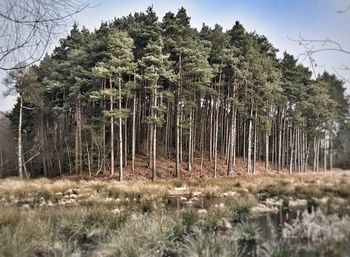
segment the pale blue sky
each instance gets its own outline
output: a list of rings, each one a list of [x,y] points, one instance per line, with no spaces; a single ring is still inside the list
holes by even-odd
[[[302,47],[288,38],[298,38],[299,34],[308,39],[331,39],[340,43],[344,49],[350,50],[350,35],[349,31],[350,19],[350,11],[342,14],[337,13],[337,10],[345,9],[350,4],[350,0],[235,0],[174,0],[170,1],[152,0],[129,0],[125,1],[115,0],[90,0],[91,5],[96,7],[87,10],[75,17],[80,26],[84,25],[90,29],[98,28],[101,20],[105,21],[139,11],[144,11],[152,4],[160,20],[166,12],[171,11],[176,13],[181,6],[185,7],[191,19],[191,25],[200,29],[204,21],[210,27],[217,23],[228,29],[232,27],[235,21],[239,20],[248,31],[255,31],[266,36],[282,54],[284,50],[297,56],[304,51]],[[350,55],[336,52],[323,52],[314,56],[318,65],[317,72],[321,72],[325,69],[331,72],[335,69],[345,78],[350,79],[350,72],[339,69],[342,65],[350,66]],[[2,96],[3,85],[0,85],[0,111],[5,111],[11,109],[14,101],[14,97],[5,99]],[[304,65],[309,65],[308,60],[303,60]],[[350,90],[350,85],[346,85]]]

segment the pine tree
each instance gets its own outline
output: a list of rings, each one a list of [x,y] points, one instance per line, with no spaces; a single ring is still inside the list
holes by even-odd
[[[163,45],[161,38],[157,39],[159,40],[149,42],[145,50],[145,54],[141,61],[141,66],[143,69],[143,79],[146,81],[151,92],[150,101],[150,115],[148,118],[147,123],[149,124],[151,133],[150,134],[152,140],[148,140],[151,142],[150,145],[151,162],[149,166],[152,168],[152,180],[155,180],[157,170],[156,166],[157,146],[157,127],[161,127],[163,123],[163,118],[162,114],[163,110],[158,105],[158,98],[160,93],[158,89],[160,88],[158,84],[161,77],[170,79],[171,75],[168,69],[168,57],[162,53]]]
[[[127,33],[115,30],[111,30],[108,35],[107,42],[107,53],[104,61],[97,64],[95,68],[95,73],[100,77],[109,81],[109,88],[102,91],[98,95],[109,96],[110,106],[109,110],[104,110],[104,115],[110,119],[110,130],[111,132],[110,137],[111,146],[110,144],[111,152],[111,175],[114,175],[114,126],[115,118],[118,122],[119,132],[119,180],[123,180],[123,133],[122,129],[123,119],[127,118],[130,113],[128,109],[122,107],[123,96],[124,96],[126,92],[122,90],[123,79],[123,75],[133,73],[133,66],[132,64],[134,59],[132,50],[133,48],[133,40],[129,37]],[[114,105],[116,98],[118,101],[118,109],[114,110]],[[115,88],[117,86],[117,91]]]

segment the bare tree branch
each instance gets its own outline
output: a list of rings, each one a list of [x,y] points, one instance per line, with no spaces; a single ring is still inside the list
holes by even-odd
[[[342,75],[339,73],[337,69],[333,67],[333,71],[344,81],[348,83],[350,83],[350,79],[346,78]]]
[[[304,38],[301,34],[299,34],[299,38],[295,39],[288,37],[289,40],[296,42],[300,45],[304,47],[306,51],[305,55],[311,55],[319,52],[332,51],[336,51],[341,52],[346,54],[350,54],[350,51],[343,48],[341,44],[333,40],[327,38],[325,39],[308,39]]]
[[[312,70],[315,77],[316,77],[316,70],[315,68],[317,65],[314,58],[314,55],[321,52],[325,52],[334,51],[350,55],[350,51],[343,48],[341,44],[333,40],[327,38],[325,39],[307,39],[300,35],[299,33],[299,38],[297,39],[293,39],[289,37],[287,38],[290,40],[296,42],[306,50],[299,55],[300,56],[304,56],[303,60],[308,59],[309,59]],[[341,78],[346,82],[350,83],[350,80],[341,75],[333,66],[333,69],[337,75]],[[344,65],[341,65],[340,69],[345,70],[350,70],[350,68]]]
[[[63,30],[72,23],[72,16],[83,11],[90,6],[88,0],[0,0],[0,70],[22,69],[25,66],[18,66],[19,63],[29,66],[41,59],[52,41],[60,35]]]

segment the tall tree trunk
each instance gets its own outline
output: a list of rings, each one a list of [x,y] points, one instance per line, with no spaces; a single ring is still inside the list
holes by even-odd
[[[304,163],[304,168],[303,172],[305,173],[308,167],[309,154],[310,150],[310,141],[307,146],[307,150]]]
[[[152,155],[153,155],[152,162],[153,160],[152,169],[152,180],[154,181],[156,178],[157,167],[156,166],[156,154],[157,136],[157,126],[154,122],[154,124],[152,124],[153,128],[153,137],[152,135],[153,143],[152,141],[153,148]],[[154,110],[153,109],[154,115],[154,121],[158,120],[157,119],[157,114],[156,110],[157,106],[157,85],[155,85],[154,88],[153,98]]]
[[[132,171],[134,174],[135,170],[135,154],[136,136],[136,105],[137,93],[135,90],[133,101],[133,109],[132,126]],[[136,85],[136,76],[134,76],[134,85]]]
[[[82,144],[82,122],[81,105],[81,95],[79,90],[78,97],[78,138],[79,142],[78,146],[79,152],[79,174],[82,174],[83,164],[83,156],[82,151],[83,153]]]
[[[110,139],[110,148],[111,156],[110,160],[111,170],[111,176],[113,176],[115,171],[114,170],[114,120],[113,115],[111,115],[110,122],[110,134],[111,132]],[[114,103],[113,96],[111,93],[110,98],[110,112],[113,112],[113,107]],[[112,80],[110,76],[109,81],[110,88],[112,91],[113,86],[112,85]]]
[[[125,118],[124,127],[124,167],[127,167],[128,163],[128,134],[129,134],[128,131],[128,120],[129,119]],[[125,108],[129,107],[127,105],[127,99],[126,102]]]
[[[252,173],[252,152],[251,154],[252,146],[252,123],[253,109],[253,105],[252,105],[250,110],[250,114],[248,128],[248,146],[247,163],[247,173],[250,174]]]
[[[289,174],[292,174],[293,164],[293,158],[294,148],[294,144],[295,130],[293,134],[293,128],[291,128],[290,131],[290,158],[289,170]]]
[[[216,99],[215,102],[215,119],[214,136],[214,144],[213,148],[214,152],[214,178],[218,177],[217,176],[217,166],[218,152],[217,148],[218,144],[218,124],[219,112],[218,103],[218,99]]]
[[[265,172],[267,173],[269,169],[269,136],[268,131],[265,131]],[[280,170],[276,171],[279,172],[279,171]]]
[[[320,147],[321,141],[319,138],[317,141],[317,152],[316,157],[317,155],[316,160],[316,171],[319,172],[319,168],[320,152]]]
[[[4,173],[3,169],[4,165],[3,148],[1,145],[0,148],[1,146],[0,151],[0,178],[3,178],[4,177]]]
[[[103,122],[102,131],[102,164],[103,174],[106,174],[106,126],[105,122]]]
[[[20,95],[19,100],[20,100],[19,113],[18,132],[18,154],[17,152],[18,158],[18,174],[20,179],[23,179],[23,162],[22,164],[23,159],[22,140],[22,132],[23,106],[23,99],[22,95]]]
[[[316,172],[317,156],[317,150],[316,137],[314,137],[313,142],[313,158],[314,156],[313,161],[313,172]]]
[[[102,158],[103,174],[106,174],[106,125],[104,120],[103,119],[102,132]],[[101,104],[101,111],[103,111],[105,107],[105,96],[103,96],[103,100]],[[106,79],[103,79],[102,82],[102,89],[104,90],[106,87]]]
[[[213,110],[214,108],[213,97],[211,97],[210,103],[210,114],[209,131],[209,157],[210,163],[213,159]]]
[[[79,121],[78,114],[78,104],[76,105],[75,120],[75,124],[76,122],[75,129],[75,174],[78,174],[79,172],[79,138],[78,125]]]
[[[324,159],[323,157],[324,161],[324,172],[328,171],[327,170],[327,143],[326,138],[326,134],[325,132],[324,147]]]
[[[122,123],[122,119],[120,116],[119,121],[119,180],[122,181],[123,179],[123,138]],[[118,103],[119,111],[121,111],[122,107],[122,101],[121,82],[121,76],[119,73],[118,89],[118,93],[119,99]]]
[[[179,97],[177,92],[176,109],[176,177],[179,178],[180,176],[180,132],[179,115]]]
[[[282,122],[283,118],[283,110],[281,110],[280,113],[279,118],[278,135],[278,167],[277,172],[279,172],[281,170],[282,166],[282,134],[283,126]]]
[[[180,108],[179,93],[181,90],[181,67],[182,57],[180,53],[179,58],[179,70],[178,77],[179,75],[178,87],[176,93],[176,177],[179,178],[180,176],[180,119],[179,121],[180,115]]]
[[[333,150],[333,134],[330,134],[329,143],[329,170],[332,171],[333,169],[333,152],[332,154]]]
[[[47,169],[46,151],[45,134],[45,129],[44,122],[43,111],[41,111],[40,118],[40,129],[41,131],[40,135],[41,143],[41,159],[42,163],[43,171],[44,176],[46,177],[48,176]]]
[[[253,152],[253,168],[252,173],[255,174],[256,170],[256,163],[257,147],[257,123],[256,125],[257,121],[257,108],[255,111],[254,128],[254,135]]]
[[[189,134],[188,151],[188,172],[191,172],[192,168],[192,138],[192,110],[190,110],[190,123]]]
[[[228,167],[227,174],[228,176],[232,176],[233,174],[234,156],[235,152],[235,141],[236,134],[235,136],[236,124],[236,118],[234,104],[231,104],[231,117],[230,136],[230,145],[228,153],[229,154],[228,163]]]

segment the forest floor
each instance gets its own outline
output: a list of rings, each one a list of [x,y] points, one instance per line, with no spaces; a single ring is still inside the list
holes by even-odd
[[[55,179],[44,179],[22,180],[11,178],[0,180],[0,256],[33,256],[37,257],[62,256],[100,256],[104,257],[121,256],[205,256],[210,257],[243,256],[256,256],[263,257],[282,256],[286,257],[299,256],[347,256],[350,252],[350,172],[340,171],[286,175],[273,172],[251,176],[241,176],[200,179],[196,177],[180,179],[161,178],[152,183],[146,175],[141,179],[130,178],[120,183],[114,178],[104,176],[93,179],[86,179],[75,177],[67,177]]]
[[[214,177],[214,162],[205,157],[202,161],[200,156],[194,154],[194,159],[191,171],[188,171],[188,164],[184,159],[180,167],[180,177],[187,179],[196,179],[198,180],[212,178]],[[124,167],[124,180],[152,180],[152,171],[148,166],[148,156],[138,154],[135,158],[135,172],[132,172],[131,167],[131,160],[128,160],[126,167]],[[156,179],[172,179],[176,177],[175,170],[176,163],[175,163],[174,158],[167,158],[159,156],[157,160],[157,168]],[[270,163],[268,171],[265,170],[265,161],[257,161],[254,175],[277,175],[277,167]],[[246,162],[242,157],[237,157],[233,171],[233,177],[247,176],[246,167]],[[217,167],[217,178],[223,178],[227,177],[227,169],[226,158],[218,156]],[[107,167],[106,174],[100,173],[93,178],[102,179],[118,179],[119,173],[119,168],[116,164],[114,177],[110,177],[109,173],[109,167]],[[73,175],[74,176],[65,176],[63,177],[57,177],[58,180],[63,178],[77,180],[81,179],[81,177]],[[282,168],[279,173],[282,174],[287,174],[289,170],[286,168]],[[85,179],[91,179],[86,176],[81,176]],[[93,176],[96,172],[92,171]],[[88,172],[84,172],[84,174],[88,174]],[[306,171],[311,173],[311,170]],[[321,167],[320,171],[323,171]]]

